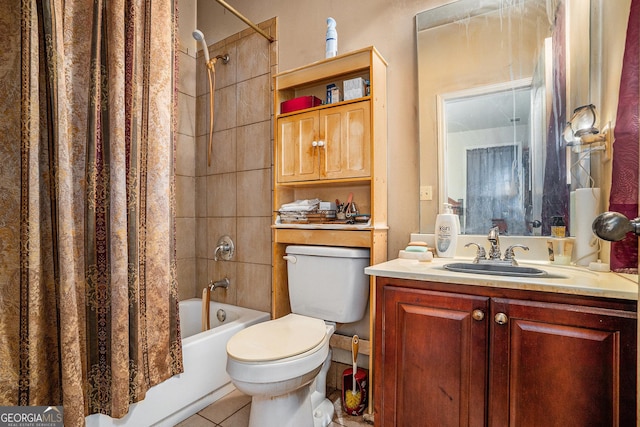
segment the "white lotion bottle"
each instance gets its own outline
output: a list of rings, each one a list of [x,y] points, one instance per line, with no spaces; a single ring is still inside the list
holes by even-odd
[[[338,37],[336,27],[336,22],[334,18],[330,17],[327,20],[326,43],[326,58],[331,58],[337,56],[338,46]]]
[[[436,218],[435,229],[435,235],[436,251],[439,257],[447,258],[451,258],[455,256],[456,252],[457,239],[460,232],[460,224],[458,216],[454,214],[450,204],[445,203],[443,213],[438,214]]]

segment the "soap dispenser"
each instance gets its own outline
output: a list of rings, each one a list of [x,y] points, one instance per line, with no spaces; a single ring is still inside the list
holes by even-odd
[[[443,212],[436,216],[435,231],[436,251],[439,257],[451,258],[455,256],[456,250],[457,238],[460,232],[460,226],[459,217],[453,213],[452,206],[448,203],[444,203]]]

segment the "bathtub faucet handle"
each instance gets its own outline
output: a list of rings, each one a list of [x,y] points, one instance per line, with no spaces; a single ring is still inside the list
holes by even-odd
[[[221,280],[217,281],[210,280],[209,284],[208,286],[211,292],[215,291],[216,288],[222,288],[226,289],[228,288],[230,284],[230,280],[226,277]]]
[[[235,250],[235,246],[232,239],[227,235],[221,237],[217,243],[214,253],[214,260],[217,261],[220,259],[225,260],[229,260],[233,257]]]

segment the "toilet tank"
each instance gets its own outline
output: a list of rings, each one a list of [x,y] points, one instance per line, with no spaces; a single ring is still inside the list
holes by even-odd
[[[363,317],[367,306],[369,294],[369,278],[364,272],[364,268],[368,266],[370,257],[368,249],[318,246],[287,246],[286,251],[287,255],[288,287],[292,312],[294,313],[341,323],[348,323],[358,321]]]

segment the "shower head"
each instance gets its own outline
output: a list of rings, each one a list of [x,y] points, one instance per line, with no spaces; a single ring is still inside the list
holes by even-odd
[[[203,51],[205,60],[205,63],[208,64],[210,60],[209,56],[208,47],[205,40],[203,33],[199,30],[195,29],[192,34],[195,40],[201,42],[202,44]]]

